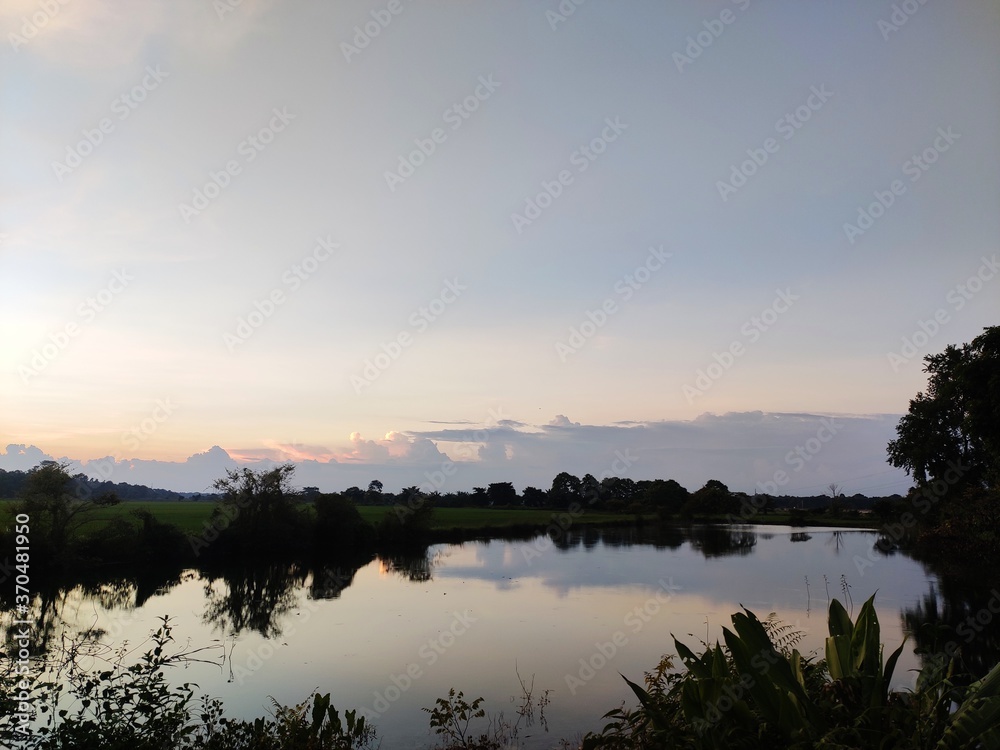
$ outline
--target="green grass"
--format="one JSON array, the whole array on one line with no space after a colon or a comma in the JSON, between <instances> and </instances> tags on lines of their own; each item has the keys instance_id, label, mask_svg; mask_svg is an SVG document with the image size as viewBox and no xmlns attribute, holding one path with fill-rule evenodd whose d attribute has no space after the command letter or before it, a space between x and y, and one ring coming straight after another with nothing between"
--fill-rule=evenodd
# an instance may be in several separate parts
<instances>
[{"instance_id":1,"label":"green grass","mask_svg":"<svg viewBox=\"0 0 1000 750\"><path fill-rule=\"evenodd\" d=\"M547 525L552 520L553 510L543 509L438 508L433 512L431 528L438 531L507 527L521 525ZM110 520L116 517L128 517L131 511L138 509L148 510L160 521L175 526L185 533L198 533L203 529L214 507L213 502L175 501L146 501L142 502L124 502L119 505L99 511L95 516L96 521L88 526L93 529L100 520ZM805 520L806 524L814 526L830 525L847 527L870 528L877 527L877 520L871 517L854 519L832 519L821 516L808 516ZM573 518L573 525L612 523L629 520L631 516L593 511ZM792 519L789 513L780 511L768 514L759 513L747 519L746 523L773 524L787 524ZM358 506L361 517L376 525L385 514L393 512L392 506ZM0 520L6 521L6 513L0 513ZM0 501L1 507L10 501Z\"/></svg>"},{"instance_id":2,"label":"green grass","mask_svg":"<svg viewBox=\"0 0 1000 750\"><path fill-rule=\"evenodd\" d=\"M543 509L443 508L434 509L430 527L435 530L474 529L489 527L505 527L519 525L547 525L552 519L553 511ZM123 502L116 506L95 512L94 521L87 525L89 529L96 528L101 520L106 522L118 517L128 517L133 510L141 509L149 511L158 520L175 526L185 533L196 533L201 531L208 520L214 507L213 502L175 501L147 501L143 502ZM573 525L620 522L631 517L616 514L593 512L588 512L573 519ZM385 514L394 512L392 506L359 506L358 509L363 519L376 525Z\"/></svg>"}]
</instances>

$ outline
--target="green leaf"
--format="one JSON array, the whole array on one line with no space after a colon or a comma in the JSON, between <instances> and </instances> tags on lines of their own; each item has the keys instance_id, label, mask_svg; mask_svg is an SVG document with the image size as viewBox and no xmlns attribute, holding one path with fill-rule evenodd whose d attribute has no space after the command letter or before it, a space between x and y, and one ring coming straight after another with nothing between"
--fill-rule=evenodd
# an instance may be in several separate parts
<instances>
[{"instance_id":1,"label":"green leaf","mask_svg":"<svg viewBox=\"0 0 1000 750\"><path fill-rule=\"evenodd\" d=\"M829 631L831 636L846 636L849 640L853 635L854 627L847 611L837 599L833 599L830 604L828 622Z\"/></svg>"}]
</instances>

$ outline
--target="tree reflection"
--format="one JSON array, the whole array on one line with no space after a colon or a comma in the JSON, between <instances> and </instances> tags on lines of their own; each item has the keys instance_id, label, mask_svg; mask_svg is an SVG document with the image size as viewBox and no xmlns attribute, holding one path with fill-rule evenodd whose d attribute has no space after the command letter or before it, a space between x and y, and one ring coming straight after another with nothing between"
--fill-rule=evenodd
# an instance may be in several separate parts
<instances>
[{"instance_id":1,"label":"tree reflection","mask_svg":"<svg viewBox=\"0 0 1000 750\"><path fill-rule=\"evenodd\" d=\"M247 630L256 632L267 638L279 637L282 632L281 619L297 605L297 589L303 588L307 575L306 569L298 564L282 564L273 563L230 568L217 572L204 572L206 604L202 620L227 634L235 636Z\"/></svg>"},{"instance_id":2,"label":"tree reflection","mask_svg":"<svg viewBox=\"0 0 1000 750\"><path fill-rule=\"evenodd\" d=\"M309 587L309 598L315 600L326 600L339 598L340 594L352 583L357 570L369 561L357 565L344 565L333 567L328 565L316 566L312 571Z\"/></svg>"},{"instance_id":3,"label":"tree reflection","mask_svg":"<svg viewBox=\"0 0 1000 750\"><path fill-rule=\"evenodd\" d=\"M743 556L751 554L757 545L757 534L752 530L735 527L705 525L703 526L691 526L688 530L689 540L693 549L700 551L706 558L738 555Z\"/></svg>"},{"instance_id":4,"label":"tree reflection","mask_svg":"<svg viewBox=\"0 0 1000 750\"><path fill-rule=\"evenodd\" d=\"M24 620L28 623L29 639L28 648L34 657L44 658L49 651L55 638L98 640L107 634L105 629L97 626L98 606L107 612L112 620L141 607L152 593L168 590L180 582L181 574L177 571L170 572L156 569L146 569L126 576L114 571L104 571L83 576L68 573L50 574L33 578L34 589L25 610L15 608L14 588L0 592L0 641L10 648L13 635L21 630Z\"/></svg>"},{"instance_id":5,"label":"tree reflection","mask_svg":"<svg viewBox=\"0 0 1000 750\"><path fill-rule=\"evenodd\" d=\"M1000 661L1000 585L987 590L991 583L1000 579L980 574L974 576L941 579L940 588L931 587L918 604L902 611L901 617L905 631L912 635L917 645L916 652L925 660L934 654L954 654L956 662L956 681L969 682L981 678Z\"/></svg>"},{"instance_id":6,"label":"tree reflection","mask_svg":"<svg viewBox=\"0 0 1000 750\"><path fill-rule=\"evenodd\" d=\"M433 564L426 549L420 552L409 550L401 550L385 555L379 555L379 559L383 569L388 572L397 573L412 582L425 582L433 579Z\"/></svg>"}]
</instances>

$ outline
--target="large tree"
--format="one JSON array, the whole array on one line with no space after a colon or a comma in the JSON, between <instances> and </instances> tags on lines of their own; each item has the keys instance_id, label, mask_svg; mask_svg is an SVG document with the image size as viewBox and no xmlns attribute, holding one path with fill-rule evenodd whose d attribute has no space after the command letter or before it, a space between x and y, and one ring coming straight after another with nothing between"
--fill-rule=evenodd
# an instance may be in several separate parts
<instances>
[{"instance_id":1,"label":"large tree","mask_svg":"<svg viewBox=\"0 0 1000 750\"><path fill-rule=\"evenodd\" d=\"M262 554L290 551L302 546L302 534L305 525L300 506L300 495L291 487L291 477L295 468L293 464L283 464L272 469L255 471L251 469L228 470L226 476L213 482L213 487L223 495L213 514L211 525L221 531L220 538L225 540L222 545L242 554Z\"/></svg>"},{"instance_id":2,"label":"large tree","mask_svg":"<svg viewBox=\"0 0 1000 750\"><path fill-rule=\"evenodd\" d=\"M943 480L953 487L969 487L991 489L1000 488L1000 326L991 326L971 342L960 347L950 345L940 354L926 355L924 371L928 373L927 389L910 401L908 413L902 417L896 429L898 437L888 444L888 460L891 465L906 470L920 486Z\"/></svg>"},{"instance_id":3,"label":"large tree","mask_svg":"<svg viewBox=\"0 0 1000 750\"><path fill-rule=\"evenodd\" d=\"M45 461L28 472L15 513L26 513L30 520L33 551L39 553L34 557L42 564L62 563L70 558L71 547L78 541L78 533L84 525L93 520L95 510L119 503L119 498L113 493L104 493L94 498L84 475L72 476L67 472L67 465L51 461Z\"/></svg>"}]
</instances>

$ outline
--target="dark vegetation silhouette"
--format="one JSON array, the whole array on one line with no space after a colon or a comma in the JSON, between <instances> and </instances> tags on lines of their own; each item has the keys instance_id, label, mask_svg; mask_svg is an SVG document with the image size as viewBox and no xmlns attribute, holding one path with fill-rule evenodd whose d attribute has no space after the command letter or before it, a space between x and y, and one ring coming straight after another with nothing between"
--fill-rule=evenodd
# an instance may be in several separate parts
<instances>
[{"instance_id":1,"label":"dark vegetation silhouette","mask_svg":"<svg viewBox=\"0 0 1000 750\"><path fill-rule=\"evenodd\" d=\"M109 484L90 481L51 461L28 472L0 472L0 488L16 487L17 502L8 511L30 515L32 531L31 651L63 659L67 682L31 684L36 697L53 708L47 730L36 734L32 748L348 748L372 746L374 730L354 713L339 714L326 695L312 694L299 706L275 706L272 719L227 720L217 699L196 699L192 685L170 686L163 676L164 667L200 657L200 650L167 653L173 638L169 619L151 636L154 647L129 666L122 650L104 670L82 670L59 615L71 592L83 591L111 607L140 602L181 580L178 564L196 561L207 588L206 620L229 635L249 631L274 638L303 586L312 598L336 598L377 553L390 571L418 582L434 575L426 544L437 539L432 523L435 507L546 508L555 511L548 532L556 549L649 542L671 549L686 541L707 557L752 554L758 536L750 528L716 525L793 509L796 522L853 517L867 509L883 528L877 551L886 555L906 545L941 567L940 586L902 615L918 646L922 668L913 693L893 693L888 686L898 650L885 660L872 601L866 602L854 623L836 600L831 601L825 656L808 658L794 650L795 634L772 619L759 620L749 609L735 615L724 645L709 646L699 655L675 639L674 648L685 671L673 671L667 658L639 683L627 681L640 705L610 711L607 728L584 739L584 748L743 747L1000 748L1000 617L983 624L982 580L991 580L988 564L1000 557L1000 329L992 326L970 343L925 358L929 386L912 400L888 449L889 462L913 475L915 486L905 498L846 498L835 484L816 498L751 497L713 479L692 493L672 480L638 481L558 473L547 490L498 482L468 493L387 492L379 480L335 494L292 487L293 465L232 471L216 482L217 505L205 530L191 537L142 510L109 522L99 514L122 500ZM486 717L481 701L453 692L428 709L448 748L501 748L510 736L472 732L472 724ZM0 659L0 740L14 741L17 679L6 657ZM590 509L620 514L628 524L618 529L593 529L572 519ZM376 525L363 520L357 505L385 506L387 512ZM62 689L76 698L74 713L54 713ZM111 566L124 563L141 565L124 577ZM3 551L13 548L13 532L4 531ZM956 573L975 565L979 581ZM11 610L10 593L0 592L0 605ZM538 527L510 530L530 537ZM104 634L77 633L82 642Z\"/></svg>"},{"instance_id":2,"label":"dark vegetation silhouette","mask_svg":"<svg viewBox=\"0 0 1000 750\"><path fill-rule=\"evenodd\" d=\"M748 608L732 615L732 628L723 628L724 644L706 645L700 655L675 638L672 651L639 683L623 678L640 704L608 711L604 728L583 737L580 750L657 750L680 747L708 750L761 747L791 749L823 747L880 750L994 748L1000 740L1000 663L981 679L965 684L955 681L950 662L939 659L925 661L912 691L892 691L891 681L903 644L886 656L872 596L853 621L840 601L831 599L824 655L804 655L795 648L802 634L772 615L762 620ZM211 649L177 645L169 616L162 618L144 653L123 648L95 661L82 639L66 640L51 665L61 680L24 679L8 670L0 673L0 742L27 750L111 749L116 750L346 750L377 747L377 729L351 709L342 714L331 703L329 694L312 693L300 704L288 706L274 702L270 718L229 719L220 700L197 693L192 683L172 684L165 677L166 670L196 661L212 662L219 656ZM515 721L487 713L482 697L470 699L454 688L423 710L445 750L500 750L517 745L523 721L530 727L537 708L542 725L549 693L536 698L530 685L521 680L524 697ZM23 734L17 716L20 696L42 710L43 724ZM683 663L684 671L673 670L674 659Z\"/></svg>"},{"instance_id":3,"label":"dark vegetation silhouette","mask_svg":"<svg viewBox=\"0 0 1000 750\"><path fill-rule=\"evenodd\" d=\"M976 565L1000 561L1000 326L992 326L971 342L958 347L950 345L941 353L926 356L924 369L928 374L927 388L910 401L909 410L897 425L897 438L888 444L889 463L910 473L916 483L905 499L876 508L893 543L909 544L924 558Z\"/></svg>"}]
</instances>

